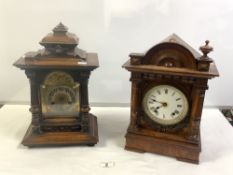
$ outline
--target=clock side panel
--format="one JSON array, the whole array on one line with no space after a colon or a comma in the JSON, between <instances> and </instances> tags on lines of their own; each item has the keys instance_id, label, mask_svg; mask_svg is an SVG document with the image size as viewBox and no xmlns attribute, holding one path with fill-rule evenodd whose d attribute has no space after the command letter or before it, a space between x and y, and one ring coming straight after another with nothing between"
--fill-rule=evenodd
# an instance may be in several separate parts
<instances>
[{"instance_id":1,"label":"clock side panel","mask_svg":"<svg viewBox=\"0 0 233 175\"><path fill-rule=\"evenodd\" d=\"M192 92L190 95L192 99L192 103L191 110L189 126L187 132L187 138L190 142L197 143L199 142L200 138L200 123L202 115L203 105L205 96L205 92L208 88L207 82L208 84L208 79L197 79L196 83L193 85Z\"/></svg>"}]
</instances>

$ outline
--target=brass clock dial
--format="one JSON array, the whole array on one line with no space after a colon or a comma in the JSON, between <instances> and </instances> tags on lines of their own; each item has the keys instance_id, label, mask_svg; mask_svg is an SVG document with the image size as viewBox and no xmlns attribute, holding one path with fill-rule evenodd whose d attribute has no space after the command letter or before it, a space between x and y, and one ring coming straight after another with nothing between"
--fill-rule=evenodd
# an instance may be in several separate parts
<instances>
[{"instance_id":1,"label":"brass clock dial","mask_svg":"<svg viewBox=\"0 0 233 175\"><path fill-rule=\"evenodd\" d=\"M173 86L167 85L159 85L154 87L147 91L143 99L143 108L146 114L155 122L159 124L167 126L176 124L183 120L186 116L189 108L187 97L185 96L183 92Z\"/></svg>"},{"instance_id":2,"label":"brass clock dial","mask_svg":"<svg viewBox=\"0 0 233 175\"><path fill-rule=\"evenodd\" d=\"M68 74L64 72L56 71L47 75L45 79L44 83L41 87L42 97L41 95L42 101L42 113L46 116L77 116L79 113L79 104L80 106L79 99L79 83L74 82L73 78Z\"/></svg>"},{"instance_id":3,"label":"brass clock dial","mask_svg":"<svg viewBox=\"0 0 233 175\"><path fill-rule=\"evenodd\" d=\"M72 105L75 101L76 100L75 95L75 91L72 89L68 87L64 86L57 86L48 91L48 95L46 99L47 101L47 105L49 105L50 110L57 111L69 110L74 105Z\"/></svg>"}]
</instances>

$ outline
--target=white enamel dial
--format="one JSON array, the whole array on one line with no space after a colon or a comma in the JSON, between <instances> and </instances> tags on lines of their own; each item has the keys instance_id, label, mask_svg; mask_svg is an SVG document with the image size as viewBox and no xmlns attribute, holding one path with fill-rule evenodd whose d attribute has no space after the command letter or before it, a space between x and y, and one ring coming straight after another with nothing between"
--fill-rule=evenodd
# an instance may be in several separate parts
<instances>
[{"instance_id":1,"label":"white enamel dial","mask_svg":"<svg viewBox=\"0 0 233 175\"><path fill-rule=\"evenodd\" d=\"M162 125L173 125L178 123L183 120L186 116L189 108L187 99L183 92L182 92L178 89L172 86L168 85L159 85L154 87L147 91L143 99L143 107L146 114L154 121Z\"/></svg>"}]
</instances>

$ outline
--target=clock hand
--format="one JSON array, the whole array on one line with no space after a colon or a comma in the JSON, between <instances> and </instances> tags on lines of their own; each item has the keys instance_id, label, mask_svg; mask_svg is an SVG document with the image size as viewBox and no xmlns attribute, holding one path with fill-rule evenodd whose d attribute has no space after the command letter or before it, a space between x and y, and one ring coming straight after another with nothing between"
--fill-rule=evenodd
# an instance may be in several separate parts
<instances>
[{"instance_id":1,"label":"clock hand","mask_svg":"<svg viewBox=\"0 0 233 175\"><path fill-rule=\"evenodd\" d=\"M160 102L154 99L150 99L155 102L163 104L161 103L163 102Z\"/></svg>"},{"instance_id":2,"label":"clock hand","mask_svg":"<svg viewBox=\"0 0 233 175\"><path fill-rule=\"evenodd\" d=\"M162 106L165 106L163 107L167 106L167 103L165 102L160 102L154 99L151 99L152 101L162 104Z\"/></svg>"}]
</instances>

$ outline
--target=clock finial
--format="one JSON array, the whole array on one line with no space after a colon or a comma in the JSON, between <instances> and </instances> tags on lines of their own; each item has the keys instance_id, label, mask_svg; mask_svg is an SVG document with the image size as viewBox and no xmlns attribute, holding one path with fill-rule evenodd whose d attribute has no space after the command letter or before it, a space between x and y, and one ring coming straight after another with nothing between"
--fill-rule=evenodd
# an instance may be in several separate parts
<instances>
[{"instance_id":1,"label":"clock finial","mask_svg":"<svg viewBox=\"0 0 233 175\"><path fill-rule=\"evenodd\" d=\"M66 33L68 31L68 27L67 27L60 22L53 30L54 34L62 33Z\"/></svg>"},{"instance_id":2,"label":"clock finial","mask_svg":"<svg viewBox=\"0 0 233 175\"><path fill-rule=\"evenodd\" d=\"M60 22L55 28L52 29L53 33L50 33L47 35L41 40L40 44L45 47L46 51L45 54L68 55L70 54L74 56L75 55L78 57L82 58L84 57L79 55L81 54L76 53L75 49L79 42L79 40L77 36L76 35L69 32L68 31L68 27L67 27Z\"/></svg>"},{"instance_id":3,"label":"clock finial","mask_svg":"<svg viewBox=\"0 0 233 175\"><path fill-rule=\"evenodd\" d=\"M200 58L203 59L209 59L208 54L209 52L213 51L213 47L209 46L209 40L206 40L205 43L205 45L200 47L200 49L203 54L204 55Z\"/></svg>"}]
</instances>

